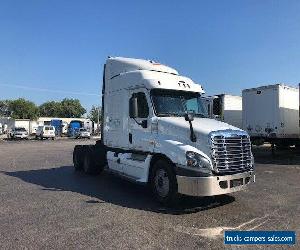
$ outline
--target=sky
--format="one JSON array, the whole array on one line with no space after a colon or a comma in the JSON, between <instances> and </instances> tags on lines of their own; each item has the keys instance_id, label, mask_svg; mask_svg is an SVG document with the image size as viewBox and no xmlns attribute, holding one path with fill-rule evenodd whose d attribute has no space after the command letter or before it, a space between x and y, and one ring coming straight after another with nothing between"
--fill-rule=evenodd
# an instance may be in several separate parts
<instances>
[{"instance_id":1,"label":"sky","mask_svg":"<svg viewBox=\"0 0 300 250\"><path fill-rule=\"evenodd\" d=\"M101 105L102 68L107 56L118 56L151 59L177 69L181 75L187 76L203 86L208 95L227 93L241 95L241 89L277 83L284 83L296 87L300 80L300 1L284 0L245 1L223 0L158 1L154 0L149 1L77 0L18 0L0 0L0 99L13 99L21 97L34 101L38 105L49 100L61 100L65 98L78 98L86 109L90 109L92 105Z\"/></svg>"}]
</instances>

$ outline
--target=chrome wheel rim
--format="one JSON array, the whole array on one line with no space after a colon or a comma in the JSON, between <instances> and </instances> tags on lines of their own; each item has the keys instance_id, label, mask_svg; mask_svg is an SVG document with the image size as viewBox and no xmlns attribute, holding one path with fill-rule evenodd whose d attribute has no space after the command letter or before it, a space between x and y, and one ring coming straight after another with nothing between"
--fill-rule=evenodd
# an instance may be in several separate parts
<instances>
[{"instance_id":1,"label":"chrome wheel rim","mask_svg":"<svg viewBox=\"0 0 300 250\"><path fill-rule=\"evenodd\" d=\"M167 172L163 169L159 169L156 171L155 180L154 178L155 188L157 192L160 197L165 197L168 195L169 191L169 178Z\"/></svg>"}]
</instances>

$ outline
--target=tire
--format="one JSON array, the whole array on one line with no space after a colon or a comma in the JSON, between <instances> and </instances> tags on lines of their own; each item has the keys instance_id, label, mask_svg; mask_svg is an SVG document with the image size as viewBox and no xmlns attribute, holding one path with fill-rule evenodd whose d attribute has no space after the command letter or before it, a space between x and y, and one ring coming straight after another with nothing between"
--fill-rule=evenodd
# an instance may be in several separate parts
<instances>
[{"instance_id":1,"label":"tire","mask_svg":"<svg viewBox=\"0 0 300 250\"><path fill-rule=\"evenodd\" d=\"M84 161L83 155L84 157L83 151L83 147L81 145L77 145L74 147L73 154L73 164L76 171L79 171L83 169L83 159Z\"/></svg>"},{"instance_id":2,"label":"tire","mask_svg":"<svg viewBox=\"0 0 300 250\"><path fill-rule=\"evenodd\" d=\"M97 162L97 160L96 156L97 152L94 145L87 145L85 146L84 147L84 154L83 169L86 174L93 175L97 175L101 173L102 172L104 167Z\"/></svg>"},{"instance_id":3,"label":"tire","mask_svg":"<svg viewBox=\"0 0 300 250\"><path fill-rule=\"evenodd\" d=\"M100 171L104 171L103 170L107 164L107 159L106 157L107 151L106 147L102 144L99 144L95 143L97 144L93 146L94 148L94 159L97 166L100 170Z\"/></svg>"},{"instance_id":4,"label":"tire","mask_svg":"<svg viewBox=\"0 0 300 250\"><path fill-rule=\"evenodd\" d=\"M164 160L158 160L154 165L151 171L150 180L150 184L152 191L153 194L156 200L160 203L166 206L172 206L176 204L179 198L178 191L178 187L175 173L173 169L173 166L168 162Z\"/></svg>"}]
</instances>

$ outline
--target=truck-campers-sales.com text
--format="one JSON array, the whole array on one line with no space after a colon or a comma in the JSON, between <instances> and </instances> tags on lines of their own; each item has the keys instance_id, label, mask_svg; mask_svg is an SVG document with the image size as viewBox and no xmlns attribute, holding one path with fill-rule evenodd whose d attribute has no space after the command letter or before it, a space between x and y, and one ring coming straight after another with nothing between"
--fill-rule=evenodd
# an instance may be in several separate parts
<instances>
[{"instance_id":1,"label":"truck-campers-sales.com text","mask_svg":"<svg viewBox=\"0 0 300 250\"><path fill-rule=\"evenodd\" d=\"M280 242L291 242L293 241L293 237L282 237L274 236L276 235L266 237L264 236L256 237L250 236L246 236L242 237L237 235L238 236L233 237L229 236L224 236L227 238L225 238L227 243L233 243L242 242L247 243L245 242L254 243L263 243Z\"/></svg>"}]
</instances>

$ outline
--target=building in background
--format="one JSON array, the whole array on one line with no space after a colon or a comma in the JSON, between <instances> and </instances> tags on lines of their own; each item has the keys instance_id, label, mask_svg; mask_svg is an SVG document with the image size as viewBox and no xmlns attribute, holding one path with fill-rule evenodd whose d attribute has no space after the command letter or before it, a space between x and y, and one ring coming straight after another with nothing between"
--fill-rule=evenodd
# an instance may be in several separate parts
<instances>
[{"instance_id":1,"label":"building in background","mask_svg":"<svg viewBox=\"0 0 300 250\"><path fill-rule=\"evenodd\" d=\"M2 133L6 133L10 130L17 127L22 127L26 129L29 134L35 134L38 126L49 125L51 125L55 127L57 136L66 135L70 135L68 132L70 123L77 121L79 125L77 126L85 128L91 133L94 133L97 127L96 126L90 119L86 118L68 118L46 117L40 117L36 120L22 119L14 119L10 117L0 117L0 122L2 125L2 130L1 128Z\"/></svg>"}]
</instances>

